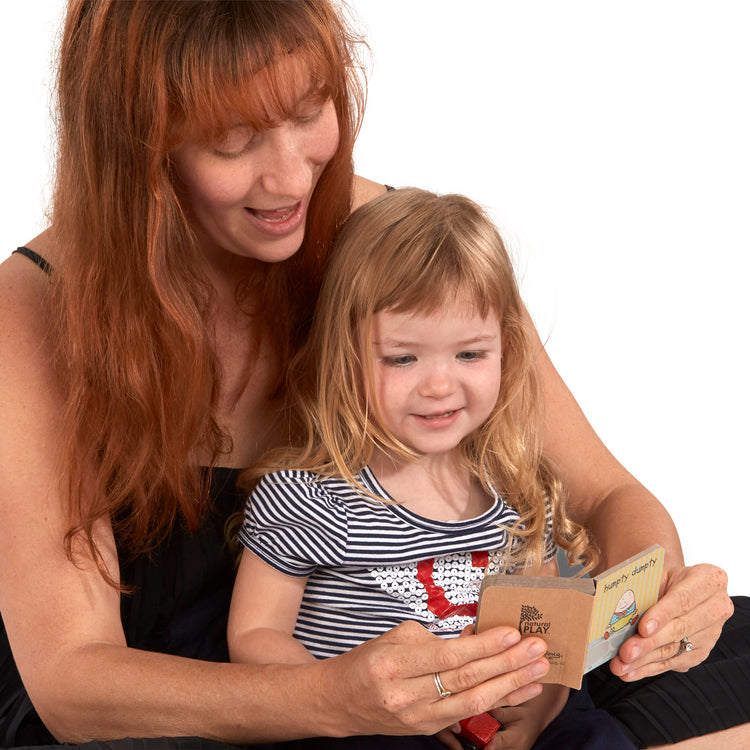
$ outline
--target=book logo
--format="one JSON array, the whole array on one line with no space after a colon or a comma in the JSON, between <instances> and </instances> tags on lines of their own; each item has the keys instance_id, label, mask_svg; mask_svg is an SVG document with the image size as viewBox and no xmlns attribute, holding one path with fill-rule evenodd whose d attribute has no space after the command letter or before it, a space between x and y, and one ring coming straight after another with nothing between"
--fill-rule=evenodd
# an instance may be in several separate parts
<instances>
[{"instance_id":1,"label":"book logo","mask_svg":"<svg viewBox=\"0 0 750 750\"><path fill-rule=\"evenodd\" d=\"M518 629L522 635L539 634L547 634L550 627L550 621L543 621L544 615L537 608L532 605L521 604L521 608L519 625Z\"/></svg>"}]
</instances>

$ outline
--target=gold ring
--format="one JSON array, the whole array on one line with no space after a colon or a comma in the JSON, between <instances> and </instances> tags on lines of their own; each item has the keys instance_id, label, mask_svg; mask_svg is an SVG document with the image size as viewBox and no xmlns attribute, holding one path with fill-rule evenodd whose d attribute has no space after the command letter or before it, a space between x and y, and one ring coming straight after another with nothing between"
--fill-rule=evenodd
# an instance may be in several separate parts
<instances>
[{"instance_id":1,"label":"gold ring","mask_svg":"<svg viewBox=\"0 0 750 750\"><path fill-rule=\"evenodd\" d=\"M433 675L434 681L439 694L440 698L445 698L450 696L451 692L445 689L441 681L439 674L436 671Z\"/></svg>"}]
</instances>

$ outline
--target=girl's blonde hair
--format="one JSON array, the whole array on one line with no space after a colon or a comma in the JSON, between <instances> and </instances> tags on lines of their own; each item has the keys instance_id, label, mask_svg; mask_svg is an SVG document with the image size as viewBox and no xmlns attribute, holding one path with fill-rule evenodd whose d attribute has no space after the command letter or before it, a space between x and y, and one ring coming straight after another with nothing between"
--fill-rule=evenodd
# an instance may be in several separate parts
<instances>
[{"instance_id":1,"label":"girl's blonde hair","mask_svg":"<svg viewBox=\"0 0 750 750\"><path fill-rule=\"evenodd\" d=\"M91 530L99 517L112 518L119 547L138 553L159 541L180 517L190 530L198 526L208 501L205 475L194 463L196 449L216 460L230 448L228 436L216 419L221 384L212 331L212 291L200 249L176 187L170 153L186 140L204 142L219 137L238 122L257 128L295 114L300 82L290 75L290 56L310 73L310 90L333 101L338 116L339 146L320 177L310 205L302 248L288 261L268 265L248 260L246 277L237 289L238 304L257 313L256 336L274 342L280 383L289 357L306 334L332 239L350 211L353 180L352 151L365 101L357 40L333 0L70 0L61 43L58 79L58 157L52 219L57 252L53 269L57 357L65 394L63 462L70 501L69 555L73 539L82 539L95 559L99 559Z\"/></svg>"},{"instance_id":2,"label":"girl's blonde hair","mask_svg":"<svg viewBox=\"0 0 750 750\"><path fill-rule=\"evenodd\" d=\"M252 472L255 477L274 468L294 466L328 476L342 476L356 485L355 475L369 462L375 446L406 461L415 457L414 451L394 438L377 417L377 405L368 405L367 392L374 393L371 351L372 318L380 311L432 314L454 302L471 305L480 316L497 315L502 329L502 376L498 403L485 423L461 441L459 448L463 462L489 493L491 484L520 514L521 524L513 531L521 540L513 565L540 566L543 561L547 506L551 504L556 540L576 559L594 560L585 531L565 515L562 485L541 453L541 396L535 368L536 354L508 252L494 224L477 204L461 195L439 195L412 188L391 192L355 211L342 228L324 281L309 338L292 363L288 381L297 446L274 452Z\"/></svg>"}]
</instances>

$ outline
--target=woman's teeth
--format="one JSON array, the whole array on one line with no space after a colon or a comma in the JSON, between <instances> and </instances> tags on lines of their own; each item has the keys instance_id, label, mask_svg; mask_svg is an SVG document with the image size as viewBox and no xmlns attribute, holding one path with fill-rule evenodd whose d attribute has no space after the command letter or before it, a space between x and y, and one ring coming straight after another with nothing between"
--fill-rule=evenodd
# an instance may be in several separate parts
<instances>
[{"instance_id":1,"label":"woman's teeth","mask_svg":"<svg viewBox=\"0 0 750 750\"><path fill-rule=\"evenodd\" d=\"M293 215L297 208L297 204L293 206L274 210L263 210L249 209L256 217L265 222L272 223L280 223L289 219Z\"/></svg>"}]
</instances>

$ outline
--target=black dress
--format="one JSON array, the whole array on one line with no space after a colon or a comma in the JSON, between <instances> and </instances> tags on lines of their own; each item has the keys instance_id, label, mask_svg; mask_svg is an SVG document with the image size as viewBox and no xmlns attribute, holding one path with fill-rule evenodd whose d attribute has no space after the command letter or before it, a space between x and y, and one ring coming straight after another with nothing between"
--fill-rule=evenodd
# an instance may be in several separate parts
<instances>
[{"instance_id":1,"label":"black dress","mask_svg":"<svg viewBox=\"0 0 750 750\"><path fill-rule=\"evenodd\" d=\"M189 533L177 524L166 541L151 554L120 562L122 583L135 586L134 595L121 597L121 615L127 643L130 647L222 663L229 660L226 635L228 612L235 572L233 557L225 539L224 524L231 514L242 509L243 498L236 488L239 469L218 468L213 470L211 480L212 507L198 533ZM53 745L55 741L36 713L24 689L13 659L5 630L0 619L0 748ZM184 750L228 747L220 744L201 740L181 739L174 740L120 741L116 743L86 743L93 748L177 748Z\"/></svg>"}]
</instances>

